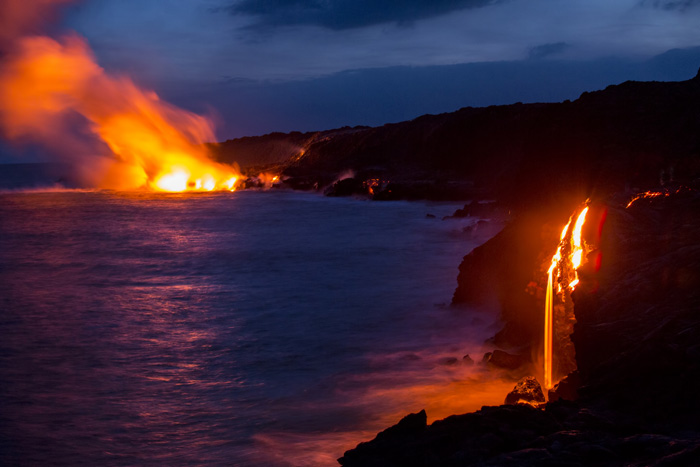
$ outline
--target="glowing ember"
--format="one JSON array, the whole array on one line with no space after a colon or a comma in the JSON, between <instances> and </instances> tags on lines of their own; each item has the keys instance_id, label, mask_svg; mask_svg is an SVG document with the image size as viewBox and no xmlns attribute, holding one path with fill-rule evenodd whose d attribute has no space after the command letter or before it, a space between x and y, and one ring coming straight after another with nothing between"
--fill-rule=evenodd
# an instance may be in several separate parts
<instances>
[{"instance_id":1,"label":"glowing ember","mask_svg":"<svg viewBox=\"0 0 700 467\"><path fill-rule=\"evenodd\" d=\"M646 191L648 192L641 193L632 198L627 205L626 208L628 208L633 205L633 203L640 199L645 199L658 197L663 196L669 196L669 194L668 193L660 192L656 192Z\"/></svg>"},{"instance_id":2,"label":"glowing ember","mask_svg":"<svg viewBox=\"0 0 700 467\"><path fill-rule=\"evenodd\" d=\"M389 181L377 178L371 178L373 179L368 179L363 182L363 185L367 190L370 195L374 195L377 190L381 190L385 188L389 182Z\"/></svg>"},{"instance_id":3,"label":"glowing ember","mask_svg":"<svg viewBox=\"0 0 700 467\"><path fill-rule=\"evenodd\" d=\"M626 209L633 205L637 201L641 199L663 198L667 198L673 194L677 194L683 192L689 188L681 187L674 192L668 191L646 191L643 193L639 193L634 196L630 201L625 208Z\"/></svg>"},{"instance_id":4,"label":"glowing ember","mask_svg":"<svg viewBox=\"0 0 700 467\"><path fill-rule=\"evenodd\" d=\"M217 163L211 159L205 144L215 140L211 122L207 119L164 102L155 93L142 90L126 77L109 75L97 65L86 42L75 34L57 41L48 37L26 37L18 41L18 49L8 59L0 78L0 122L10 138L36 138L48 146L61 148L70 153L69 159L81 168L86 182L97 188L124 189L148 188L161 191L212 190L234 190L239 173L233 167Z\"/></svg>"},{"instance_id":5,"label":"glowing ember","mask_svg":"<svg viewBox=\"0 0 700 467\"><path fill-rule=\"evenodd\" d=\"M253 177L252 180L256 180L260 187L265 189L269 189L273 187L277 183L278 183L280 179L278 175L272 173L262 172L257 175L257 177Z\"/></svg>"},{"instance_id":6,"label":"glowing ember","mask_svg":"<svg viewBox=\"0 0 700 467\"><path fill-rule=\"evenodd\" d=\"M552 377L553 355L552 349L553 337L553 314L555 293L554 288L555 280L557 285L556 295L561 295L561 300L564 301L564 294L572 292L579 282L577 270L581 265L584 257L585 245L580 235L589 209L587 205L579 214L572 230L570 229L573 217L568 222L561 233L559 245L556 252L553 256L548 272L548 281L545 302L544 347L544 383L545 389L553 388Z\"/></svg>"}]
</instances>

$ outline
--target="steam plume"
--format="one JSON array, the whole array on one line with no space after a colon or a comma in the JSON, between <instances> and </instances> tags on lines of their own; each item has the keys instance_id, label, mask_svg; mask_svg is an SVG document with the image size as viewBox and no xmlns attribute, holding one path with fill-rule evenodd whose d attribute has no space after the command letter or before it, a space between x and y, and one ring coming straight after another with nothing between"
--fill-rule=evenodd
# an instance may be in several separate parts
<instances>
[{"instance_id":1,"label":"steam plume","mask_svg":"<svg viewBox=\"0 0 700 467\"><path fill-rule=\"evenodd\" d=\"M33 33L38 33L41 26L51 21L55 14L57 7L63 5L76 2L73 0L3 0L0 3L0 53L9 51L12 46L12 42L18 38Z\"/></svg>"},{"instance_id":2,"label":"steam plume","mask_svg":"<svg viewBox=\"0 0 700 467\"><path fill-rule=\"evenodd\" d=\"M9 139L36 141L48 148L63 161L69 162L78 169L76 175L82 183L98 188L131 189L146 187L170 191L228 189L234 189L238 174L235 168L212 162L204 143L215 141L213 126L210 120L162 101L154 92L142 90L127 76L112 76L99 66L85 40L73 32L57 40L46 36L11 37L12 51L7 54L0 76L0 125ZM24 30L40 20L35 14L25 13L18 2L14 0L3 7L21 21L15 31ZM66 3L66 0L42 0L34 5Z\"/></svg>"}]
</instances>

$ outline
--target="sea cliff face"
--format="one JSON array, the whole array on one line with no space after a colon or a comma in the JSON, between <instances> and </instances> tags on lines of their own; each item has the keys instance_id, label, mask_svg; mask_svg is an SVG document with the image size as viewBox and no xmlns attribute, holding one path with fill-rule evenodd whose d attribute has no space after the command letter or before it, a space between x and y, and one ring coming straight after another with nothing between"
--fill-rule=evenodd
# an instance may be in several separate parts
<instances>
[{"instance_id":1,"label":"sea cliff face","mask_svg":"<svg viewBox=\"0 0 700 467\"><path fill-rule=\"evenodd\" d=\"M608 244L604 253L610 264L600 279L600 290L575 292L576 325L572 339L576 348L578 368L581 376L581 399L598 410L624 414L627 422L644 426L661 427L665 430L686 428L697 430L700 411L700 321L700 216L700 194L688 191L666 197L639 200L628 208L611 210Z\"/></svg>"},{"instance_id":2,"label":"sea cliff face","mask_svg":"<svg viewBox=\"0 0 700 467\"><path fill-rule=\"evenodd\" d=\"M344 466L445 465L693 465L700 460L700 432L697 422L700 416L700 290L700 217L700 194L688 190L670 196L639 200L627 209L621 198L609 200L604 238L600 247L605 265L596 274L582 275L580 285L573 294L576 323L572 338L576 352L578 397L572 401L560 399L553 392L548 403L539 409L524 405L484 408L476 413L455 416L429 425L416 423L413 415L412 429L390 431L346 453L339 461ZM509 234L505 231L480 248L487 252L505 248ZM463 267L464 271L478 267L480 254L475 254ZM475 300L480 296L466 294Z\"/></svg>"}]
</instances>

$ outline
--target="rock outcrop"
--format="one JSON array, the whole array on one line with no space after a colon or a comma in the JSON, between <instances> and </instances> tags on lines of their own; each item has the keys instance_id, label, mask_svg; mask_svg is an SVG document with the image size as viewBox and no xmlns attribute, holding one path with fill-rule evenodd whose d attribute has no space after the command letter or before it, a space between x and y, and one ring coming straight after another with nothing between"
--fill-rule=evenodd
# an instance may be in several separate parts
<instances>
[{"instance_id":1,"label":"rock outcrop","mask_svg":"<svg viewBox=\"0 0 700 467\"><path fill-rule=\"evenodd\" d=\"M543 403L546 401L541 386L535 377L530 376L521 379L516 385L514 389L505 397L505 405L514 405L520 403L524 403L533 405Z\"/></svg>"},{"instance_id":2,"label":"rock outcrop","mask_svg":"<svg viewBox=\"0 0 700 467\"><path fill-rule=\"evenodd\" d=\"M384 440L379 444L361 445L345 454L339 461L344 466L375 465L392 466L545 465L698 465L700 461L700 368L700 231L700 194L690 190L666 196L639 200L627 209L621 199L610 199L605 239L601 248L605 266L596 274L581 274L582 281L574 294L576 320L573 337L578 372L565 379L556 391L550 393L550 402L538 409L525 404L484 408L476 413L454 416L427 426L411 443L411 459L398 458L407 447Z\"/></svg>"},{"instance_id":3,"label":"rock outcrop","mask_svg":"<svg viewBox=\"0 0 700 467\"><path fill-rule=\"evenodd\" d=\"M610 235L604 256L610 264L600 281L599 289L594 291L583 289L574 293L577 322L572 337L576 350L581 383L580 398L602 410L624 413L627 422L674 428L686 427L697 429L700 413L700 356L698 352L700 335L700 194L688 191L665 197L639 200L627 209L610 210Z\"/></svg>"}]
</instances>

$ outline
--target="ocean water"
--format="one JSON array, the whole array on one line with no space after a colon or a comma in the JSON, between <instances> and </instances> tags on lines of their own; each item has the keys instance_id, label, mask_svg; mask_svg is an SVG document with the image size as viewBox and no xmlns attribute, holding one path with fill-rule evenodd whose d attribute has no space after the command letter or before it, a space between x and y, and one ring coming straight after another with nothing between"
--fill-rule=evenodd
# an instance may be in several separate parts
<instances>
[{"instance_id":1,"label":"ocean water","mask_svg":"<svg viewBox=\"0 0 700 467\"><path fill-rule=\"evenodd\" d=\"M409 413L426 407L430 420L502 401L510 383L502 383L478 365L466 364L461 357L469 352L478 360L484 338L494 331L494 317L487 311L449 308L461 257L497 231L495 223L469 230L475 219L440 220L461 205L454 203L393 202L381 203L281 191L207 194L156 194L64 191L0 194L0 465L130 466L135 465L239 465L244 466L333 465L343 452Z\"/></svg>"}]
</instances>

